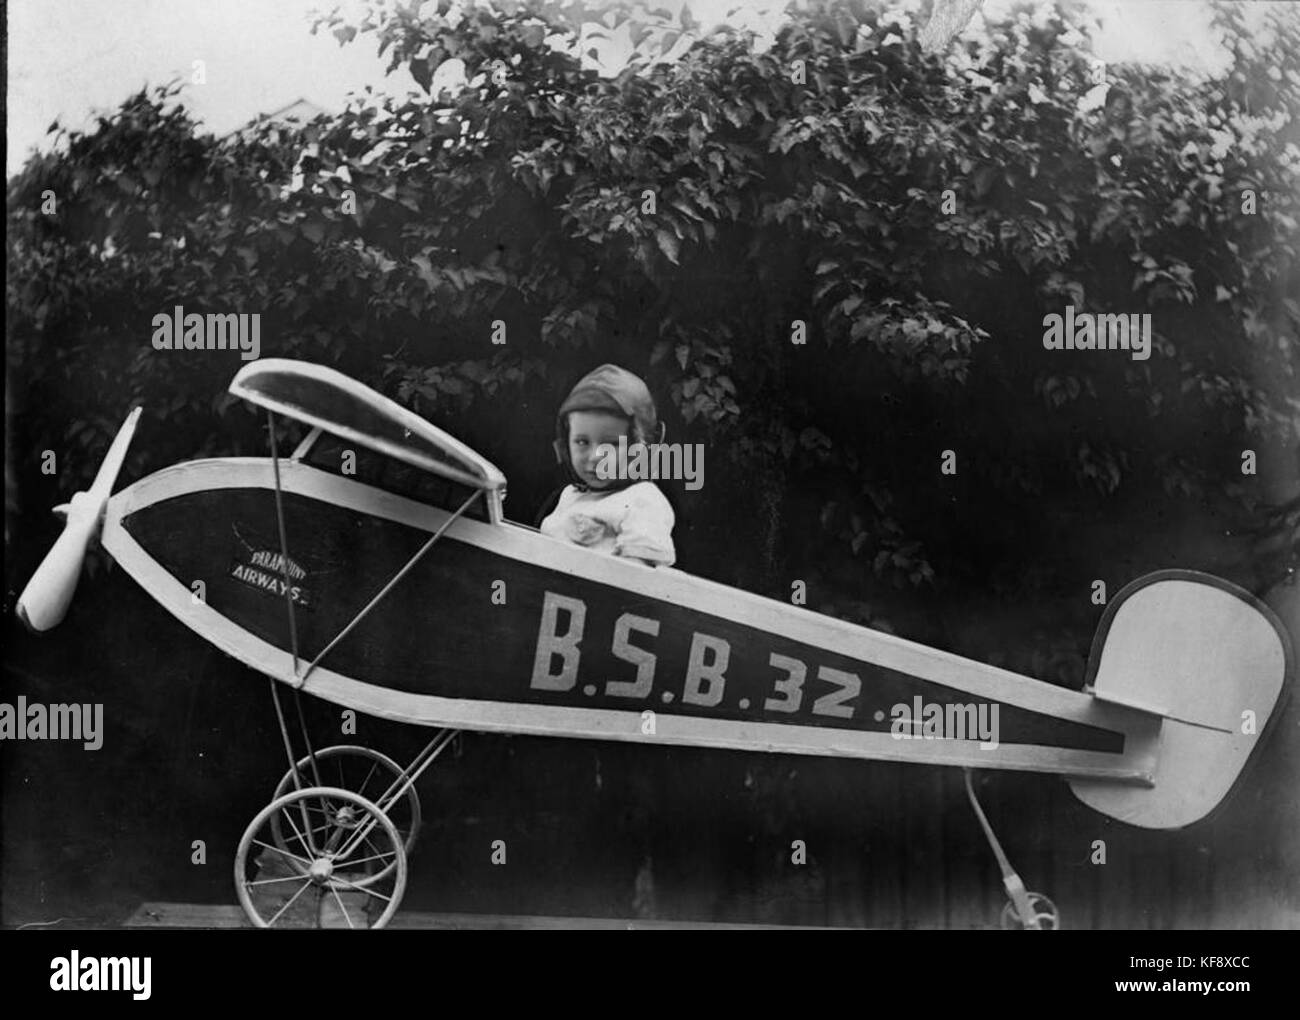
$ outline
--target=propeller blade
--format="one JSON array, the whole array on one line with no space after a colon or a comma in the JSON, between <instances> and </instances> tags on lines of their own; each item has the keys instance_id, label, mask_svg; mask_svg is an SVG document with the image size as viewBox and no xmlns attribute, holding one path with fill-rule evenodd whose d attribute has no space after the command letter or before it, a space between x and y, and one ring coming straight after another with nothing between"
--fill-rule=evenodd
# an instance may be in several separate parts
<instances>
[{"instance_id":1,"label":"propeller blade","mask_svg":"<svg viewBox=\"0 0 1300 1020\"><path fill-rule=\"evenodd\" d=\"M143 408L137 407L129 414L110 447L89 491L76 493L68 506L64 530L22 592L17 605L17 614L22 623L31 630L42 632L55 627L65 616L76 588L89 544L98 531L104 510Z\"/></svg>"},{"instance_id":2,"label":"propeller blade","mask_svg":"<svg viewBox=\"0 0 1300 1020\"><path fill-rule=\"evenodd\" d=\"M123 463L143 408L139 406L131 411L121 427L103 460L89 492L93 498L106 502L111 493L114 483Z\"/></svg>"}]
</instances>

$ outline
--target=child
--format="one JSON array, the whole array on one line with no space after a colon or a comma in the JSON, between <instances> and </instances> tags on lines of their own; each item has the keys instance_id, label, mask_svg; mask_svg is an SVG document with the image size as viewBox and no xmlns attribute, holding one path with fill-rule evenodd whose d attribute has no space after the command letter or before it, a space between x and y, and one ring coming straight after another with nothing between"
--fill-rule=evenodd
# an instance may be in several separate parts
<instances>
[{"instance_id":1,"label":"child","mask_svg":"<svg viewBox=\"0 0 1300 1020\"><path fill-rule=\"evenodd\" d=\"M659 442L661 431L653 398L641 378L613 364L604 364L581 379L562 404L557 415L556 456L567 469L572 483L564 488L553 511L541 521L540 532L600 552L637 559L650 565L672 565L676 556L671 534L676 518L667 499L654 483L617 477L601 478L596 468L603 455L608 465L617 465L618 440L625 435L629 450L639 443Z\"/></svg>"}]
</instances>

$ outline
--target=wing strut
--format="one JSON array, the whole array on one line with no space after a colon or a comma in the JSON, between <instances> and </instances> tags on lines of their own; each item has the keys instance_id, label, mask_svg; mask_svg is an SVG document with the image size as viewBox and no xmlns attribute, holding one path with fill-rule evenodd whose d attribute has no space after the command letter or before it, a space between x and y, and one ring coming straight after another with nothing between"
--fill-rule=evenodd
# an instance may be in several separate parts
<instances>
[{"instance_id":1,"label":"wing strut","mask_svg":"<svg viewBox=\"0 0 1300 1020\"><path fill-rule=\"evenodd\" d=\"M324 657L345 638L357 624L403 579L442 536L454 521L464 513L475 499L481 495L482 489L475 489L471 494L451 515L380 591L353 618L325 647L308 665L301 678L303 683Z\"/></svg>"},{"instance_id":2,"label":"wing strut","mask_svg":"<svg viewBox=\"0 0 1300 1020\"><path fill-rule=\"evenodd\" d=\"M299 668L298 639L293 601L288 570L289 558L283 508L283 504L278 452L275 431L274 413L268 410L267 413L271 455L274 475L276 512L280 547L280 560L281 578L284 588L288 617L290 642L293 659L293 671L297 687L301 687L302 680L298 678Z\"/></svg>"},{"instance_id":3,"label":"wing strut","mask_svg":"<svg viewBox=\"0 0 1300 1020\"><path fill-rule=\"evenodd\" d=\"M300 731L308 752L315 784L321 785L314 749L308 732L299 691L306 678L299 676L299 647L292 593L288 571L289 561L277 443L276 439L274 413L268 409L267 416L275 489L275 501L280 552L280 568L288 615L289 633L293 664L295 705ZM292 746L286 725L276 682L272 678L270 686L290 768L294 773L295 788L300 789ZM300 809L303 825L311 829L304 802Z\"/></svg>"},{"instance_id":4,"label":"wing strut","mask_svg":"<svg viewBox=\"0 0 1300 1020\"><path fill-rule=\"evenodd\" d=\"M482 492L478 487L374 597L304 669L300 671L299 643L288 569L289 557L274 414L268 409L271 455L274 473L275 502L280 553L281 579L285 590L291 651L293 656L293 691L300 732L306 746L314 787L323 787L316 755L309 735L302 706L301 690L308 677L322 659L395 587ZM425 770L454 739L458 732L447 727L439 730L409 768L403 769L378 801L381 812L385 812L410 789ZM295 790L302 791L304 780L294 754L277 682L273 677L269 683ZM346 858L364 841L378 822L371 816L367 823L351 834L342 850L337 851L336 856ZM298 804L301 830L313 852L317 852L315 832L308 811L308 800L304 797Z\"/></svg>"}]
</instances>

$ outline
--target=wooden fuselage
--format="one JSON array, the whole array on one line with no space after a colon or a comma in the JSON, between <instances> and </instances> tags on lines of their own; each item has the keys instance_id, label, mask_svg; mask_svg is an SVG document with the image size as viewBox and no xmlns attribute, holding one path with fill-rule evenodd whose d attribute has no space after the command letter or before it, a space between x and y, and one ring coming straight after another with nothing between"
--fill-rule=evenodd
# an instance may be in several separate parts
<instances>
[{"instance_id":1,"label":"wooden fuselage","mask_svg":"<svg viewBox=\"0 0 1300 1020\"><path fill-rule=\"evenodd\" d=\"M143 479L112 497L102 539L113 557L164 607L207 640L257 670L338 704L384 718L431 726L1042 771L1143 783L1153 773L1159 718L671 569L600 555L513 523L458 518L405 578L305 678L304 669L452 515L446 511L295 460L280 461L289 562L281 560L271 459L229 458L184 463ZM297 672L290 649L287 598L293 599L299 649Z\"/></svg>"}]
</instances>

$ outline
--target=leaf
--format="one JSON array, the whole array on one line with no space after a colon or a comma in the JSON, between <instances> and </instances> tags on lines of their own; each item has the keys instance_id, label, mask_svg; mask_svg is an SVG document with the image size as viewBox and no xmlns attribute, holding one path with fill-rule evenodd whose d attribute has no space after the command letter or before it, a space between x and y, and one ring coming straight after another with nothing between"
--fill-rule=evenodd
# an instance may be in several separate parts
<instances>
[{"instance_id":1,"label":"leaf","mask_svg":"<svg viewBox=\"0 0 1300 1020\"><path fill-rule=\"evenodd\" d=\"M999 173L999 168L988 165L983 165L975 172L973 180L976 197L982 199L990 190Z\"/></svg>"},{"instance_id":2,"label":"leaf","mask_svg":"<svg viewBox=\"0 0 1300 1020\"><path fill-rule=\"evenodd\" d=\"M436 64L432 64L432 55L424 59L412 59L409 63L409 73L425 92L431 92L431 83Z\"/></svg>"},{"instance_id":3,"label":"leaf","mask_svg":"<svg viewBox=\"0 0 1300 1020\"><path fill-rule=\"evenodd\" d=\"M441 281L430 260L425 256L415 256L410 260L416 267L418 276L430 290L437 289L440 285Z\"/></svg>"},{"instance_id":4,"label":"leaf","mask_svg":"<svg viewBox=\"0 0 1300 1020\"><path fill-rule=\"evenodd\" d=\"M668 259L675 265L679 264L680 242L673 232L660 228L656 233L656 239L660 248Z\"/></svg>"},{"instance_id":5,"label":"leaf","mask_svg":"<svg viewBox=\"0 0 1300 1020\"><path fill-rule=\"evenodd\" d=\"M325 224L317 220L308 220L301 225L301 232L305 238L314 244L318 244L324 239L326 231Z\"/></svg>"},{"instance_id":6,"label":"leaf","mask_svg":"<svg viewBox=\"0 0 1300 1020\"><path fill-rule=\"evenodd\" d=\"M703 217L699 213L685 198L675 198L670 202L671 206L681 212L685 215L697 221L702 221Z\"/></svg>"}]
</instances>

